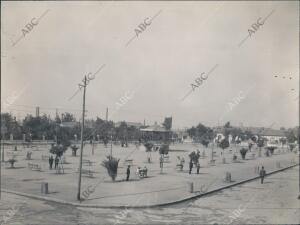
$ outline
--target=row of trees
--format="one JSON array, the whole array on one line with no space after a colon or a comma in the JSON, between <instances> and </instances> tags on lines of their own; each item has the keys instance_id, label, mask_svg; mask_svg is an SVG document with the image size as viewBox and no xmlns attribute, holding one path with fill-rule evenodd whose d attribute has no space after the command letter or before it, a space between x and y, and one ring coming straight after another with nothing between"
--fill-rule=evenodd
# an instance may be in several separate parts
<instances>
[{"instance_id":1,"label":"row of trees","mask_svg":"<svg viewBox=\"0 0 300 225\"><path fill-rule=\"evenodd\" d=\"M76 123L76 119L72 114L68 113L63 114L62 117L57 117L52 120L49 116L43 115L39 117L34 117L31 115L27 115L22 122L18 122L10 113L1 113L1 128L2 126L1 138L9 139L12 133L14 140L22 140L24 133L27 141L34 140L41 140L43 137L47 140L54 140L55 138L60 139L65 139L74 140L75 134L80 139L80 132L81 128L79 122ZM84 128L84 140L106 140L111 139L112 135L114 140L136 140L140 138L140 132L136 127L127 125L126 122L122 122L120 126L116 126L112 121L106 121L97 117L96 120L86 120L86 124L90 124ZM65 127L60 125L65 122L74 122L71 127Z\"/></svg>"},{"instance_id":2,"label":"row of trees","mask_svg":"<svg viewBox=\"0 0 300 225\"><path fill-rule=\"evenodd\" d=\"M221 141L221 137L217 137L216 134L211 128L199 123L198 125L194 127L194 126L187 130L187 131L189 135L194 141L202 144L205 146L214 139L217 138L218 143L219 142ZM258 141L254 134L251 131L247 130L243 131L243 130L237 127L232 127L228 121L223 127L224 135L227 140L230 134L232 137L232 143L239 143L242 141L246 141L251 139L254 143ZM292 129L285 130L285 129L283 130L286 136L286 138L281 138L280 141L282 144L291 143L297 141L297 137L295 133L297 133Z\"/></svg>"}]
</instances>

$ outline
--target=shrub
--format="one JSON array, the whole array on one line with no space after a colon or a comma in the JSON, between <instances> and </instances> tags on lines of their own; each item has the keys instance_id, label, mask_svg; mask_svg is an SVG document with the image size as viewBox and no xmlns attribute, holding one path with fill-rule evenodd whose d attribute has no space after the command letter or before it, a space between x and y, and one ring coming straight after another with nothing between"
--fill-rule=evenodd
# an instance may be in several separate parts
<instances>
[{"instance_id":1,"label":"shrub","mask_svg":"<svg viewBox=\"0 0 300 225\"><path fill-rule=\"evenodd\" d=\"M289 144L290 151L292 152L293 150L296 146L295 144Z\"/></svg>"},{"instance_id":2,"label":"shrub","mask_svg":"<svg viewBox=\"0 0 300 225\"><path fill-rule=\"evenodd\" d=\"M151 152L153 145L152 143L148 142L144 144L145 148L146 148L146 152Z\"/></svg>"},{"instance_id":3,"label":"shrub","mask_svg":"<svg viewBox=\"0 0 300 225\"><path fill-rule=\"evenodd\" d=\"M167 155L169 151L169 145L167 144L162 144L159 150L160 155L161 154L163 154Z\"/></svg>"},{"instance_id":4,"label":"shrub","mask_svg":"<svg viewBox=\"0 0 300 225\"><path fill-rule=\"evenodd\" d=\"M209 141L205 139L202 139L201 142L201 144L207 148L209 143Z\"/></svg>"},{"instance_id":5,"label":"shrub","mask_svg":"<svg viewBox=\"0 0 300 225\"><path fill-rule=\"evenodd\" d=\"M245 148L241 148L243 149L240 149L240 153L242 157L243 160L245 160L246 155L248 151L249 150Z\"/></svg>"},{"instance_id":6,"label":"shrub","mask_svg":"<svg viewBox=\"0 0 300 225\"><path fill-rule=\"evenodd\" d=\"M67 149L67 147L62 145L52 145L50 151L50 153L54 154L58 157L61 157L63 154Z\"/></svg>"},{"instance_id":7,"label":"shrub","mask_svg":"<svg viewBox=\"0 0 300 225\"><path fill-rule=\"evenodd\" d=\"M273 146L269 146L265 148L270 151L271 155L273 155L274 151L277 147Z\"/></svg>"},{"instance_id":8,"label":"shrub","mask_svg":"<svg viewBox=\"0 0 300 225\"><path fill-rule=\"evenodd\" d=\"M103 160L102 164L101 165L107 169L108 174L112 179L114 182L117 176L118 164L120 159L115 158L111 156L107 156L107 159Z\"/></svg>"}]
</instances>

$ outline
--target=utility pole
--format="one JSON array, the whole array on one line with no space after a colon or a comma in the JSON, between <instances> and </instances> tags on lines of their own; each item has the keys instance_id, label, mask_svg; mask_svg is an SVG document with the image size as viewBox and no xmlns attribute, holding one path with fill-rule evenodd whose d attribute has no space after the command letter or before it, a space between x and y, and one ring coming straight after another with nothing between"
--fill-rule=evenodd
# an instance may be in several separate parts
<instances>
[{"instance_id":1,"label":"utility pole","mask_svg":"<svg viewBox=\"0 0 300 225\"><path fill-rule=\"evenodd\" d=\"M77 200L81 200L80 194L81 190L81 182L82 170L82 166L83 148L83 138L84 128L85 110L85 104L86 92L86 88L90 80L94 79L94 77L92 78L88 76L89 77L85 76L83 80L83 84L79 84L79 88L80 90L83 86L84 91L83 92L83 104L82 115L81 132L81 141L80 154L79 171L78 189L77 196Z\"/></svg>"},{"instance_id":2,"label":"utility pole","mask_svg":"<svg viewBox=\"0 0 300 225\"><path fill-rule=\"evenodd\" d=\"M112 159L112 141L113 135L111 133L111 142L110 155Z\"/></svg>"},{"instance_id":3,"label":"utility pole","mask_svg":"<svg viewBox=\"0 0 300 225\"><path fill-rule=\"evenodd\" d=\"M106 123L108 120L108 108L106 108Z\"/></svg>"}]
</instances>

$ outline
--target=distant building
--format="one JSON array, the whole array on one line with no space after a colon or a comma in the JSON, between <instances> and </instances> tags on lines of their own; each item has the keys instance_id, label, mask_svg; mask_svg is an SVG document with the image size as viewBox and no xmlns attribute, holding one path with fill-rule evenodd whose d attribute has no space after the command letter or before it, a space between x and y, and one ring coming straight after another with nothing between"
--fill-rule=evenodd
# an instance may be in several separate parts
<instances>
[{"instance_id":1,"label":"distant building","mask_svg":"<svg viewBox=\"0 0 300 225\"><path fill-rule=\"evenodd\" d=\"M166 130L166 128L160 125L156 124L153 125L149 126L145 128L140 129L143 138L149 140L157 141L161 141L165 140L170 137L171 130Z\"/></svg>"}]
</instances>

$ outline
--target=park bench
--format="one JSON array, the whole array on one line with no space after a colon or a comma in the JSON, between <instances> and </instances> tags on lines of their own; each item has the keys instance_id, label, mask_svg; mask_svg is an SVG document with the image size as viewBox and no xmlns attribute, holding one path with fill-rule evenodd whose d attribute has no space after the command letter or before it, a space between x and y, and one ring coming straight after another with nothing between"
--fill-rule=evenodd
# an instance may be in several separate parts
<instances>
[{"instance_id":1,"label":"park bench","mask_svg":"<svg viewBox=\"0 0 300 225\"><path fill-rule=\"evenodd\" d=\"M49 160L49 156L47 155L43 155L41 156L43 161L45 161Z\"/></svg>"},{"instance_id":2,"label":"park bench","mask_svg":"<svg viewBox=\"0 0 300 225\"><path fill-rule=\"evenodd\" d=\"M85 175L89 177L93 177L95 172L91 170L83 169L81 171L82 175ZM77 173L79 173L79 169L78 168Z\"/></svg>"},{"instance_id":3,"label":"park bench","mask_svg":"<svg viewBox=\"0 0 300 225\"><path fill-rule=\"evenodd\" d=\"M89 160L84 160L83 158L82 162L84 166L85 165L92 166L92 164L96 163Z\"/></svg>"},{"instance_id":4,"label":"park bench","mask_svg":"<svg viewBox=\"0 0 300 225\"><path fill-rule=\"evenodd\" d=\"M209 165L216 165L215 162L217 160L210 160Z\"/></svg>"},{"instance_id":5,"label":"park bench","mask_svg":"<svg viewBox=\"0 0 300 225\"><path fill-rule=\"evenodd\" d=\"M28 168L35 171L41 171L41 166L37 164L29 163L28 164Z\"/></svg>"},{"instance_id":6,"label":"park bench","mask_svg":"<svg viewBox=\"0 0 300 225\"><path fill-rule=\"evenodd\" d=\"M183 169L183 164L177 164L176 167L176 169L182 171Z\"/></svg>"},{"instance_id":7,"label":"park bench","mask_svg":"<svg viewBox=\"0 0 300 225\"><path fill-rule=\"evenodd\" d=\"M126 159L128 160L124 160L124 165L133 165L133 159Z\"/></svg>"}]
</instances>

